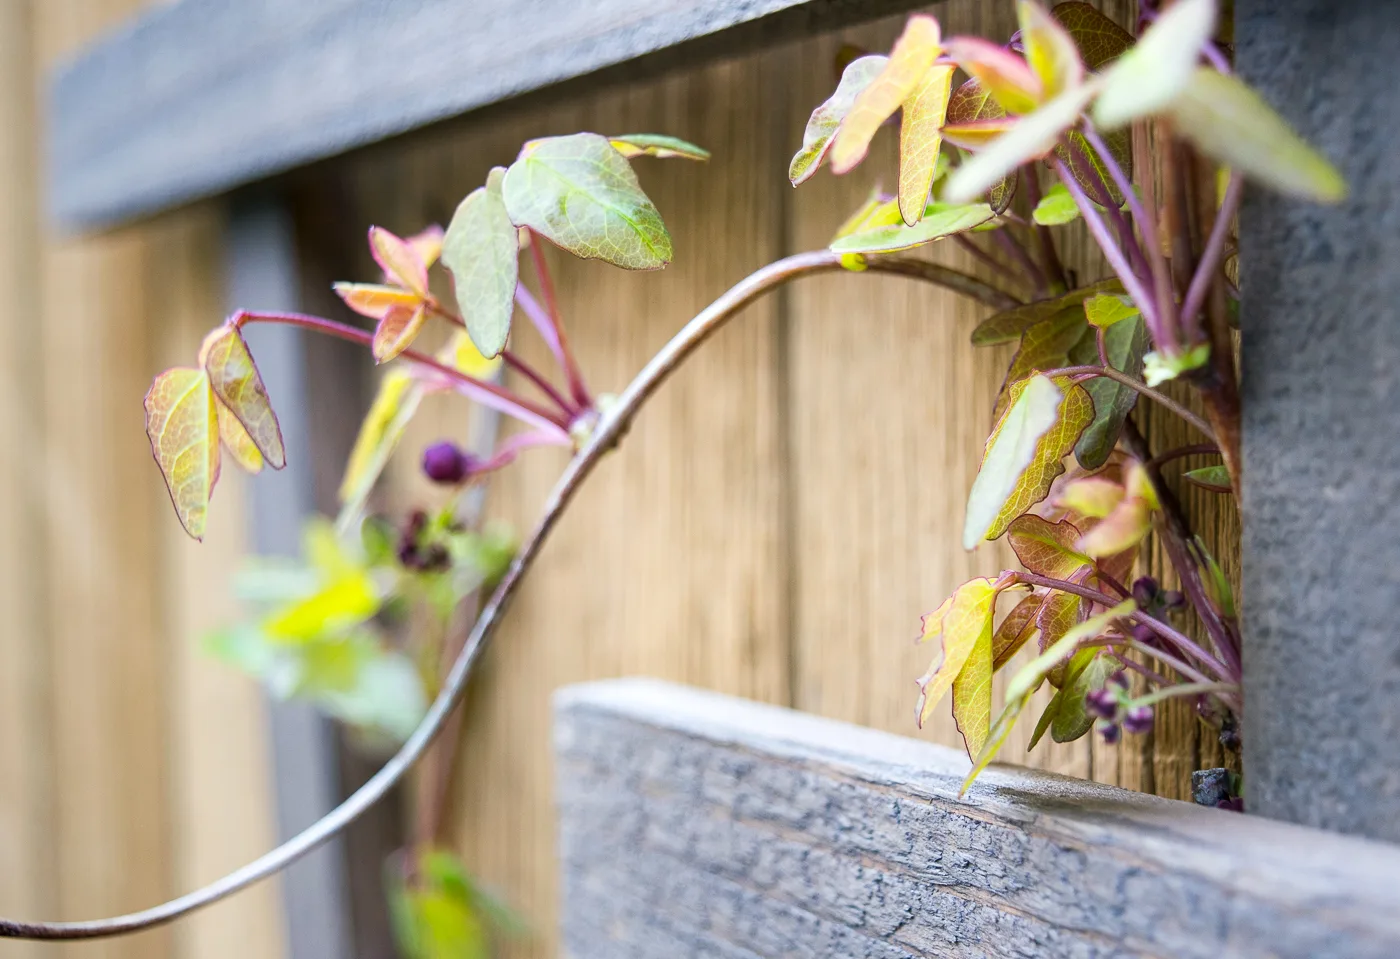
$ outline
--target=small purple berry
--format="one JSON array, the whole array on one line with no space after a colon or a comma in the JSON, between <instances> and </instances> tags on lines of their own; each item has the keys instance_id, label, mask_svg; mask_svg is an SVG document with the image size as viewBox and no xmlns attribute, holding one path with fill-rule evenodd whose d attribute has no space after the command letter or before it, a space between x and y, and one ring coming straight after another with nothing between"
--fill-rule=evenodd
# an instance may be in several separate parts
<instances>
[{"instance_id":1,"label":"small purple berry","mask_svg":"<svg viewBox=\"0 0 1400 959\"><path fill-rule=\"evenodd\" d=\"M1154 577L1144 576L1137 579L1132 585L1132 594L1139 607L1145 609L1151 608L1158 599L1160 588Z\"/></svg>"},{"instance_id":2,"label":"small purple berry","mask_svg":"<svg viewBox=\"0 0 1400 959\"><path fill-rule=\"evenodd\" d=\"M454 485L461 483L470 476L476 463L474 458L451 441L442 441L426 448L423 454L422 468L428 478L437 483Z\"/></svg>"},{"instance_id":3,"label":"small purple berry","mask_svg":"<svg viewBox=\"0 0 1400 959\"><path fill-rule=\"evenodd\" d=\"M1112 745L1118 743L1121 737L1121 727L1117 724L1101 720L1096 724L1096 728L1106 744Z\"/></svg>"},{"instance_id":4,"label":"small purple berry","mask_svg":"<svg viewBox=\"0 0 1400 959\"><path fill-rule=\"evenodd\" d=\"M1151 706L1135 706L1128 709L1125 714L1122 723L1124 730L1132 734L1144 734L1152 730L1154 719L1154 713Z\"/></svg>"},{"instance_id":5,"label":"small purple berry","mask_svg":"<svg viewBox=\"0 0 1400 959\"><path fill-rule=\"evenodd\" d=\"M1088 691L1085 697L1085 704L1086 710L1103 719L1110 720L1116 715L1118 708L1118 701L1116 695L1111 691L1105 688Z\"/></svg>"},{"instance_id":6,"label":"small purple berry","mask_svg":"<svg viewBox=\"0 0 1400 959\"><path fill-rule=\"evenodd\" d=\"M1132 636L1135 641L1151 646L1155 648L1158 644L1158 636L1155 630L1150 626L1144 623L1137 623L1132 628Z\"/></svg>"},{"instance_id":7,"label":"small purple berry","mask_svg":"<svg viewBox=\"0 0 1400 959\"><path fill-rule=\"evenodd\" d=\"M1168 590L1161 593L1161 601L1164 608L1169 609L1175 609L1184 608L1186 604L1186 600L1184 594L1178 590Z\"/></svg>"},{"instance_id":8,"label":"small purple berry","mask_svg":"<svg viewBox=\"0 0 1400 959\"><path fill-rule=\"evenodd\" d=\"M1130 685L1130 681L1125 671L1118 670L1109 676L1109 681L1122 689L1127 690Z\"/></svg>"}]
</instances>

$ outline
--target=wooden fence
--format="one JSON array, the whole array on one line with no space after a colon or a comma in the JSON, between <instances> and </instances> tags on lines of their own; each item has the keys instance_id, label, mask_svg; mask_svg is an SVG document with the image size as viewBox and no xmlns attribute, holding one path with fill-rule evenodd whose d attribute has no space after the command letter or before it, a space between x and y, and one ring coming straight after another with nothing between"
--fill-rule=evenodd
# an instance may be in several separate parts
<instances>
[{"instance_id":1,"label":"wooden fence","mask_svg":"<svg viewBox=\"0 0 1400 959\"><path fill-rule=\"evenodd\" d=\"M471 690L453 805L454 840L472 868L525 916L533 931L520 955L554 955L559 894L550 749L550 691L568 682L636 674L668 679L913 736L914 684L930 653L911 644L920 617L964 579L1014 564L1000 544L967 555L959 547L963 510L1008 354L968 345L980 307L902 279L844 275L811 279L752 306L657 397L557 530ZM225 478L205 545L184 543L140 434L140 398L153 372L186 356L223 311L222 206L212 201L95 237L47 239L36 204L38 124L29 97L51 63L141 4L135 0L3 0L0 106L26 134L0 151L0 320L7 335L0 378L16 391L5 415L0 493L0 651L13 666L0 679L0 913L77 917L145 906L252 857L274 841L266 721L260 693L195 650L197 633L235 612L223 580L245 548L244 488ZM298 242L317 281L373 275L357 239L371 222L402 232L447 219L459 198L530 137L568 132L653 130L686 137L714 151L709 165L641 163L640 176L676 236L676 262L665 273L638 275L554 256L571 337L595 389L618 389L690 315L751 270L789 252L820 247L881 175L893 179L893 144L883 141L862 170L841 179L823 175L794 193L785 174L809 110L829 94L841 44L886 49L902 17L624 83L596 80L530 95L285 176L276 185L298 213ZM1219 763L1219 751L1188 710L1164 708L1155 734L1109 748L1088 738L1026 755L1010 743L1008 760L1184 799L1191 768ZM281 944L277 891L266 885L161 933L76 949L86 956L278 956ZM491 486L488 515L526 530L563 460L548 452L530 455ZM423 443L467 428L461 405L435 404L414 428L382 500L392 510L435 499L412 462ZM1010 3L952 0L934 8L948 31L1008 35L1014 28ZM367 381L320 379L312 407L364 402ZM1225 541L1235 517L1193 500L1211 540ZM1084 276L1107 272L1082 239L1066 258ZM948 746L961 743L950 717L941 715L922 737ZM322 488L340 467L334 458L315 465ZM957 250L938 250L940 260L977 271ZM540 345L521 335L524 356L545 362ZM1126 0L1103 5L1125 23ZM1148 432L1170 428L1148 413Z\"/></svg>"}]
</instances>

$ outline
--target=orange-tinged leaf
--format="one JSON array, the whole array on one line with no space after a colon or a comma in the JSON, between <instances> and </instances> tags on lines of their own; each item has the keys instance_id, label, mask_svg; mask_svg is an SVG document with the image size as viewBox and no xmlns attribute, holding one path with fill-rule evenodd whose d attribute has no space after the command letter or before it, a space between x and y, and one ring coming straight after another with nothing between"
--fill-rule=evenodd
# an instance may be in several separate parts
<instances>
[{"instance_id":1,"label":"orange-tinged leaf","mask_svg":"<svg viewBox=\"0 0 1400 959\"><path fill-rule=\"evenodd\" d=\"M1017 123L1014 117L1006 116L1000 118L945 125L942 129L942 135L953 145L972 151L979 151L1011 129Z\"/></svg>"},{"instance_id":2,"label":"orange-tinged leaf","mask_svg":"<svg viewBox=\"0 0 1400 959\"><path fill-rule=\"evenodd\" d=\"M879 127L900 108L921 83L941 51L941 35L937 20L927 15L915 15L910 18L883 68L858 95L836 134L831 150L832 171L839 174L853 169L866 155L870 141Z\"/></svg>"},{"instance_id":3,"label":"orange-tinged leaf","mask_svg":"<svg viewBox=\"0 0 1400 959\"><path fill-rule=\"evenodd\" d=\"M924 79L904 103L900 134L899 177L898 193L899 207L905 223L913 227L921 218L929 198L940 154L941 138L940 129L945 121L955 67L949 66L933 66L926 71Z\"/></svg>"},{"instance_id":4,"label":"orange-tinged leaf","mask_svg":"<svg viewBox=\"0 0 1400 959\"><path fill-rule=\"evenodd\" d=\"M1082 598L1076 595L1059 591L1051 591L1037 612L1036 627L1039 633L1039 647L1043 651L1051 647L1081 620L1087 604ZM1047 675L1052 685L1060 686L1063 678L1059 667L1052 667Z\"/></svg>"},{"instance_id":5,"label":"orange-tinged leaf","mask_svg":"<svg viewBox=\"0 0 1400 959\"><path fill-rule=\"evenodd\" d=\"M216 407L217 399L204 369L174 368L157 376L145 397L146 427L154 458L163 475L173 506L186 532L196 540L202 540L206 524L208 504L219 475L220 455Z\"/></svg>"},{"instance_id":6,"label":"orange-tinged leaf","mask_svg":"<svg viewBox=\"0 0 1400 959\"><path fill-rule=\"evenodd\" d=\"M1176 0L1158 18L1131 49L1120 56L1102 76L1102 87L1093 110L1094 122L1104 130L1116 129L1137 118L1162 112L1183 92L1195 70L1204 44L1212 37L1216 20L1216 0Z\"/></svg>"},{"instance_id":7,"label":"orange-tinged leaf","mask_svg":"<svg viewBox=\"0 0 1400 959\"><path fill-rule=\"evenodd\" d=\"M1097 477L1084 477L1067 484L1060 496L1058 505L1090 518L1102 518L1110 514L1124 498L1125 491L1123 486L1108 479Z\"/></svg>"},{"instance_id":8,"label":"orange-tinged leaf","mask_svg":"<svg viewBox=\"0 0 1400 959\"><path fill-rule=\"evenodd\" d=\"M849 112L857 97L884 68L889 58L882 56L864 56L853 61L845 67L836 90L831 97L813 111L806 127L802 146L792 159L789 170L790 181L796 187L816 173L831 147L838 130Z\"/></svg>"},{"instance_id":9,"label":"orange-tinged leaf","mask_svg":"<svg viewBox=\"0 0 1400 959\"><path fill-rule=\"evenodd\" d=\"M276 470L282 469L286 463L284 443L279 424L254 360L240 331L235 327L227 324L211 332L203 342L199 356L214 392L223 404L238 420L269 466Z\"/></svg>"},{"instance_id":10,"label":"orange-tinged leaf","mask_svg":"<svg viewBox=\"0 0 1400 959\"><path fill-rule=\"evenodd\" d=\"M952 712L970 759L979 754L989 734L991 717L993 664L992 643L989 634L986 639L975 644L952 685ZM990 633L990 616L987 625Z\"/></svg>"},{"instance_id":11,"label":"orange-tinged leaf","mask_svg":"<svg viewBox=\"0 0 1400 959\"><path fill-rule=\"evenodd\" d=\"M421 304L414 309L396 308L388 312L378 325L375 331L372 343L372 353L377 363L383 363L397 356L410 346L425 322L427 309Z\"/></svg>"},{"instance_id":12,"label":"orange-tinged leaf","mask_svg":"<svg viewBox=\"0 0 1400 959\"><path fill-rule=\"evenodd\" d=\"M918 707L918 724L922 726L934 708L951 686L978 644L984 645L990 655L993 619L999 586L991 577L979 577L962 585L936 610L924 618L921 642L941 641L940 652L925 675L918 681L921 691Z\"/></svg>"},{"instance_id":13,"label":"orange-tinged leaf","mask_svg":"<svg viewBox=\"0 0 1400 959\"><path fill-rule=\"evenodd\" d=\"M950 177L942 195L949 202L966 201L981 194L1026 163L1039 158L1050 152L1064 132L1079 121L1082 111L1094 95L1093 85L1086 83L1067 90L1034 111L1021 117L1014 127L963 163Z\"/></svg>"},{"instance_id":14,"label":"orange-tinged leaf","mask_svg":"<svg viewBox=\"0 0 1400 959\"><path fill-rule=\"evenodd\" d=\"M240 467L247 472L255 475L261 472L266 461L254 442L235 415L219 401L217 405L217 421L220 440Z\"/></svg>"},{"instance_id":15,"label":"orange-tinged leaf","mask_svg":"<svg viewBox=\"0 0 1400 959\"><path fill-rule=\"evenodd\" d=\"M1084 65L1091 70L1098 70L1118 57L1133 45L1134 39L1130 33L1090 4L1076 1L1057 4L1051 12L1052 16L1066 29L1077 45Z\"/></svg>"},{"instance_id":16,"label":"orange-tinged leaf","mask_svg":"<svg viewBox=\"0 0 1400 959\"><path fill-rule=\"evenodd\" d=\"M1067 30L1040 5L1032 0L1018 0L1018 17L1026 61L1041 82L1044 97L1053 97L1082 81L1084 70L1077 45Z\"/></svg>"},{"instance_id":17,"label":"orange-tinged leaf","mask_svg":"<svg viewBox=\"0 0 1400 959\"><path fill-rule=\"evenodd\" d=\"M1335 204L1347 196L1347 183L1336 167L1299 137L1262 97L1237 78L1203 67L1197 69L1170 109L1178 130L1206 155L1284 194Z\"/></svg>"},{"instance_id":18,"label":"orange-tinged leaf","mask_svg":"<svg viewBox=\"0 0 1400 959\"><path fill-rule=\"evenodd\" d=\"M1036 618L1041 605L1047 597L1045 593L1037 592L1025 597L1005 617L994 633L992 643L993 671L1001 669L1037 632Z\"/></svg>"},{"instance_id":19,"label":"orange-tinged leaf","mask_svg":"<svg viewBox=\"0 0 1400 959\"><path fill-rule=\"evenodd\" d=\"M413 236L406 238L408 245L415 251L426 268L430 268L438 259L441 253L444 237L444 231L441 226L433 224Z\"/></svg>"},{"instance_id":20,"label":"orange-tinged leaf","mask_svg":"<svg viewBox=\"0 0 1400 959\"><path fill-rule=\"evenodd\" d=\"M369 243L372 256L384 272L386 279L398 284L422 297L427 295L428 289L427 267L418 250L409 242L381 227L372 226L369 231Z\"/></svg>"},{"instance_id":21,"label":"orange-tinged leaf","mask_svg":"<svg viewBox=\"0 0 1400 959\"><path fill-rule=\"evenodd\" d=\"M1023 565L1032 572L1055 579L1068 580L1086 566L1092 565L1092 559L1075 548L1081 532L1068 521L1053 523L1035 514L1026 514L1013 521L1007 529L1008 541Z\"/></svg>"},{"instance_id":22,"label":"orange-tinged leaf","mask_svg":"<svg viewBox=\"0 0 1400 959\"><path fill-rule=\"evenodd\" d=\"M1066 377L1054 381L1041 374L1036 374L1012 386L1010 403L988 438L980 471L969 496L963 540L965 549L973 549L980 540L998 538L1014 519L1045 498L1055 478L1065 469L1062 462L1094 415L1092 403L1086 392Z\"/></svg>"},{"instance_id":23,"label":"orange-tinged leaf","mask_svg":"<svg viewBox=\"0 0 1400 959\"><path fill-rule=\"evenodd\" d=\"M1114 278L1077 289L1057 297L1033 302L996 314L980 323L973 331L971 341L974 346L993 345L1014 340L1035 325L1055 317L1067 308L1079 308L1087 299L1101 292L1122 292L1121 283Z\"/></svg>"},{"instance_id":24,"label":"orange-tinged leaf","mask_svg":"<svg viewBox=\"0 0 1400 959\"><path fill-rule=\"evenodd\" d=\"M1023 114L1033 112L1045 97L1044 87L1039 77L1021 57L1003 47L982 39L962 36L949 39L946 45L946 53L973 78L978 80L996 102L1011 114Z\"/></svg>"},{"instance_id":25,"label":"orange-tinged leaf","mask_svg":"<svg viewBox=\"0 0 1400 959\"><path fill-rule=\"evenodd\" d=\"M1078 547L1087 554L1094 557L1116 555L1137 546L1152 529L1151 510L1148 504L1141 499L1125 497L1113 511L1083 536Z\"/></svg>"},{"instance_id":26,"label":"orange-tinged leaf","mask_svg":"<svg viewBox=\"0 0 1400 959\"><path fill-rule=\"evenodd\" d=\"M377 320L382 319L390 310L398 308L412 309L423 299L419 295L401 287L376 284L361 284L338 282L333 285L333 290L337 293L350 309L361 315Z\"/></svg>"}]
</instances>

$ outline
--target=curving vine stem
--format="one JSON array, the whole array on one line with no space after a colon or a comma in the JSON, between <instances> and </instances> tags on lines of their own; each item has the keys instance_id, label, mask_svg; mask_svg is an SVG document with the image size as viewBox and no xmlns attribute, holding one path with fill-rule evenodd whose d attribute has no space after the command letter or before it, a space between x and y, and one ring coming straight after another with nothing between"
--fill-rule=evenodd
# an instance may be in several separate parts
<instances>
[{"instance_id":1,"label":"curving vine stem","mask_svg":"<svg viewBox=\"0 0 1400 959\"><path fill-rule=\"evenodd\" d=\"M51 940L93 939L130 933L161 925L226 897L276 873L340 832L384 797L422 757L462 699L471 671L493 636L508 605L555 524L601 458L618 443L641 408L656 390L703 342L758 297L795 279L844 270L839 254L823 251L797 254L767 265L731 288L693 318L644 367L601 418L591 438L570 461L551 492L540 519L479 616L437 696L417 728L393 757L369 780L331 812L288 841L250 863L201 888L149 909L104 919L67 922L33 922L0 918L0 938ZM919 259L886 258L867 261L867 272L900 275L942 286L1001 311L1021 303L997 288L958 271Z\"/></svg>"}]
</instances>

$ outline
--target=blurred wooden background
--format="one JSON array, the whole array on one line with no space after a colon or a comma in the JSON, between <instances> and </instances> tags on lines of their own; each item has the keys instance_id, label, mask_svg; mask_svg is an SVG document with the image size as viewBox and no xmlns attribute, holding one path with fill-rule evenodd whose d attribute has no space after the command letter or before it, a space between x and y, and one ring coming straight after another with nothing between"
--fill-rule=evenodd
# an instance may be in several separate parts
<instances>
[{"instance_id":1,"label":"blurred wooden background","mask_svg":"<svg viewBox=\"0 0 1400 959\"><path fill-rule=\"evenodd\" d=\"M974 476L1008 353L967 344L981 307L903 279L840 275L804 281L749 308L662 391L559 527L471 690L453 804L454 839L471 868L524 916L532 929L519 954L552 956L556 892L549 742L549 691L564 683L632 673L659 676L912 735L916 679L931 653L913 646L920 617L964 579L1014 564L1000 544L966 555L959 546L965 495ZM40 113L34 99L51 64L144 5L138 0L0 0L0 325L0 423L0 914L83 919L150 905L242 863L272 845L274 831L263 694L195 649L198 634L235 613L224 579L245 549L243 486L227 473L204 546L188 543L170 513L141 428L141 397L157 369L186 359L223 311L222 204L212 201L99 236L55 238L41 218ZM789 252L819 247L877 181L894 182L893 137L883 135L869 162L843 179L824 173L794 194L785 172L810 110L830 93L840 43L886 49L902 18L628 86L590 84L537 94L282 178L315 277L370 278L359 239L370 222L404 233L448 219L459 198L530 137L580 130L671 132L712 149L710 165L639 160L640 175L677 239L674 267L642 276L553 256L570 333L594 390L616 390L698 309L754 268ZM57 947L5 946L2 954L205 959L283 954L277 886L267 883L172 927L127 940ZM1189 712L1166 710L1155 733L1110 749L1088 739L1005 758L1178 798L1189 794L1189 771L1216 754ZM492 485L487 512L527 530L564 460L550 452L530 455ZM416 425L382 498L392 510L436 499L414 466L422 444L467 429L463 406L439 402ZM1006 37L1015 28L1010 1L950 0L933 8L947 30ZM315 404L363 403L371 381L322 384ZM1066 259L1088 279L1107 271L1080 237ZM1192 500L1212 539L1236 520ZM941 713L925 737L959 745L951 718ZM967 270L976 266L951 246L930 254ZM528 330L516 344L531 360L548 361ZM1106 10L1126 24L1127 0L1108 0ZM1167 428L1147 414L1148 433ZM333 478L339 461L316 466Z\"/></svg>"}]
</instances>

